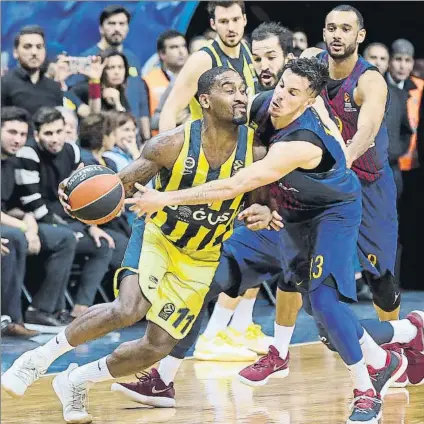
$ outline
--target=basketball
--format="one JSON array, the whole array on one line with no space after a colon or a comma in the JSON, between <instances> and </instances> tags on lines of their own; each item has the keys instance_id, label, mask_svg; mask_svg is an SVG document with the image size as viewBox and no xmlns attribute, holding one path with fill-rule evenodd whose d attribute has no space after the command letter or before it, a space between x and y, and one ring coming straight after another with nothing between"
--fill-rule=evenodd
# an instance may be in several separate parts
<instances>
[{"instance_id":1,"label":"basketball","mask_svg":"<svg viewBox=\"0 0 424 424\"><path fill-rule=\"evenodd\" d=\"M68 202L71 208L72 215L82 222L89 224L99 225L109 222L119 214L122 209L125 197L125 191L121 181L115 172L108 168L100 165L89 165L75 172L69 179L64 191L68 198Z\"/></svg>"}]
</instances>

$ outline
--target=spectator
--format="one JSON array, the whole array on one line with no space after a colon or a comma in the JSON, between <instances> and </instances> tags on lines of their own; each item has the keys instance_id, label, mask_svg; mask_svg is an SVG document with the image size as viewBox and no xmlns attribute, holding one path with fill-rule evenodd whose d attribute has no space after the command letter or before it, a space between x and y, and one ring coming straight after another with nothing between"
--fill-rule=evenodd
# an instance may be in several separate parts
<instances>
[{"instance_id":1,"label":"spectator","mask_svg":"<svg viewBox=\"0 0 424 424\"><path fill-rule=\"evenodd\" d=\"M394 176L397 188L398 199L400 198L403 187L402 175L399 166L398 161L399 157L406 153L412 131L409 124L407 112L407 102L408 96L406 92L393 85L388 85L389 95L390 101L387 113L386 121L389 135L389 147L388 152L389 160ZM380 43L371 43L364 51L363 55L366 60L376 66L382 75L386 74L389 64L389 52L388 47Z\"/></svg>"},{"instance_id":2,"label":"spectator","mask_svg":"<svg viewBox=\"0 0 424 424\"><path fill-rule=\"evenodd\" d=\"M75 144L64 143L64 120L60 112L53 108L41 108L33 118L35 140L31 140L17 155L20 160L16 174L18 184L20 184L21 196L26 212L32 212L39 223L57 224L57 230L66 233L73 232L78 239L76 247L76 252L78 259L88 257L82 264L82 270L75 302L75 306L71 313L72 318L78 316L93 304L96 292L109 266L113 254L114 240L105 232L96 226L89 226L73 219L66 214L61 205L58 196L58 185L77 168L80 163L80 148Z\"/></svg>"},{"instance_id":3,"label":"spectator","mask_svg":"<svg viewBox=\"0 0 424 424\"><path fill-rule=\"evenodd\" d=\"M117 117L117 121L115 133L115 147L110 151L105 151L103 157L108 159L113 162L112 169L116 169L118 172L138 158L141 152L137 145L136 138L136 129L134 117L127 113L119 113ZM128 206L125 210L125 215L129 224L132 225L136 215L134 212L130 211ZM148 185L153 188L152 181Z\"/></svg>"},{"instance_id":4,"label":"spectator","mask_svg":"<svg viewBox=\"0 0 424 424\"><path fill-rule=\"evenodd\" d=\"M44 274L44 279L25 315L25 319L27 323L51 326L59 326L69 323L69 318L65 310L65 300L64 293L68 282L77 242L72 231L45 224L38 224L33 213L23 213L27 203L36 198L23 196L19 199L19 190L21 185L33 176L29 173L23 173L15 179L17 164L14 156L26 151L26 143L29 125L29 115L24 109L13 107L4 107L1 112L2 182L2 190L1 194L2 206L1 216L2 228L2 235L10 240L9 246L10 254L2 263L2 310L13 318L14 324L8 331L8 335L32 335L23 325L23 319L21 307L21 297L25 274L26 254L37 256L36 276Z\"/></svg>"},{"instance_id":5,"label":"spectator","mask_svg":"<svg viewBox=\"0 0 424 424\"><path fill-rule=\"evenodd\" d=\"M85 165L102 165L108 167L114 171L118 172L116 165L112 160L103 155L104 153L112 150L115 144L115 134L118 123L117 113L113 112L104 113L92 115L84 119L81 124L80 133L81 156ZM122 214L100 227L114 239L114 250L111 262L112 269L116 269L120 268L131 232L131 229L125 215Z\"/></svg>"},{"instance_id":6,"label":"spectator","mask_svg":"<svg viewBox=\"0 0 424 424\"><path fill-rule=\"evenodd\" d=\"M404 186L399 211L400 244L402 244L400 273L403 286L409 289L422 289L422 279L420 278L422 265L422 240L424 236L424 225L422 218L424 211L422 196L422 176L424 169L419 167L417 147L417 136L423 123L424 105L424 81L411 75L414 63L414 47L408 40L398 39L391 45L391 55L389 63L389 70L386 75L386 79L389 85L395 85L408 94L407 106L409 122L413 132L411 136L407 153L399 158L399 167L403 173L403 182Z\"/></svg>"},{"instance_id":7,"label":"spectator","mask_svg":"<svg viewBox=\"0 0 424 424\"><path fill-rule=\"evenodd\" d=\"M151 121L152 135L158 134L159 115L162 109L157 110L160 103L163 104L166 99L162 100L163 95L167 88L174 83L176 77L186 62L188 55L187 45L184 35L177 31L173 30L168 30L158 36L157 45L157 51L161 64L160 68L156 68L144 76L149 96L149 104L150 114L152 118L156 113L156 119ZM183 122L188 116L189 112L185 111L180 117L180 122Z\"/></svg>"},{"instance_id":8,"label":"spectator","mask_svg":"<svg viewBox=\"0 0 424 424\"><path fill-rule=\"evenodd\" d=\"M306 33L302 31L295 31L293 34L293 46L294 48L298 48L302 51L303 51L308 48L308 42Z\"/></svg>"},{"instance_id":9,"label":"spectator","mask_svg":"<svg viewBox=\"0 0 424 424\"><path fill-rule=\"evenodd\" d=\"M73 143L77 142L78 136L78 118L75 113L67 108L62 106L59 106L55 108L60 111L64 119L65 123L64 134L65 132L65 142L69 143Z\"/></svg>"},{"instance_id":10,"label":"spectator","mask_svg":"<svg viewBox=\"0 0 424 424\"><path fill-rule=\"evenodd\" d=\"M138 158L141 153L136 142L136 130L135 119L130 113L121 113L117 114L117 120L115 134L115 145L112 150L106 151L104 152L103 156L113 161L115 167L118 172L128 165L134 160Z\"/></svg>"},{"instance_id":11,"label":"spectator","mask_svg":"<svg viewBox=\"0 0 424 424\"><path fill-rule=\"evenodd\" d=\"M208 44L209 40L204 36L203 35L199 35L192 38L189 43L189 54L191 54L199 50Z\"/></svg>"},{"instance_id":12,"label":"spectator","mask_svg":"<svg viewBox=\"0 0 424 424\"><path fill-rule=\"evenodd\" d=\"M94 113L98 113L102 110L130 111L131 109L126 92L126 88L129 75L129 66L125 55L113 49L103 51L101 55L102 62L102 66L89 71L91 78L89 81L82 81L71 88L70 93L78 98L83 104L90 104L91 109Z\"/></svg>"},{"instance_id":13,"label":"spectator","mask_svg":"<svg viewBox=\"0 0 424 424\"><path fill-rule=\"evenodd\" d=\"M148 101L148 97L145 85L140 77L141 67L140 61L134 53L129 49L123 46L123 44L128 34L131 17L130 13L125 7L118 5L110 5L105 8L100 15L99 24L99 30L101 38L98 43L81 54L84 56L95 56L108 49L113 48L124 54L127 59L129 66L129 73L128 84L126 88L126 93L132 114L139 120L141 137L144 141L150 138L150 118Z\"/></svg>"},{"instance_id":14,"label":"spectator","mask_svg":"<svg viewBox=\"0 0 424 424\"><path fill-rule=\"evenodd\" d=\"M414 47L408 40L402 39L398 39L391 46L392 50L389 65L389 72L385 75L389 85L394 85L408 93L408 116L413 133L410 142L407 154L400 158L399 163L401 170L408 171L419 166L418 162L416 146L417 138L417 130L420 119L424 119L420 113L423 109L422 103L424 99L423 93L424 89L424 81L411 75L414 64Z\"/></svg>"},{"instance_id":15,"label":"spectator","mask_svg":"<svg viewBox=\"0 0 424 424\"><path fill-rule=\"evenodd\" d=\"M1 104L3 107L8 106L14 106L26 109L32 115L42 106L46 106L55 107L63 104L63 94L61 90L60 84L46 77L43 67L46 57L45 38L43 29L38 26L28 26L21 29L15 38L14 45L14 54L19 63L19 66L11 70L2 78L1 91Z\"/></svg>"}]
</instances>

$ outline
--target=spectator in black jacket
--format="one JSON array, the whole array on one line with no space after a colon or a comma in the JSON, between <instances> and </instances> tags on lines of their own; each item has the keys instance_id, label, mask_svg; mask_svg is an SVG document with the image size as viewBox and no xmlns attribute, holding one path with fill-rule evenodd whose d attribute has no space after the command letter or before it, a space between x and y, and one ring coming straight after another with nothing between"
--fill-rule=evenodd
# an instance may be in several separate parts
<instances>
[{"instance_id":1,"label":"spectator in black jacket","mask_svg":"<svg viewBox=\"0 0 424 424\"><path fill-rule=\"evenodd\" d=\"M389 160L394 176L397 188L398 200L402 194L403 185L402 174L400 170L398 161L399 157L406 153L408 149L410 137L412 133L408 118L407 107L407 103L408 97L407 93L397 87L392 85L388 85L389 95L389 104L386 121L389 135L389 147L388 152ZM381 43L373 43L368 45L364 52L364 57L367 61L376 66L382 75L386 74L389 64L389 51L388 47Z\"/></svg>"},{"instance_id":2,"label":"spectator in black jacket","mask_svg":"<svg viewBox=\"0 0 424 424\"><path fill-rule=\"evenodd\" d=\"M18 193L20 186L15 184L15 171L17 164L14 156L22 150L27 138L29 123L28 113L23 109L12 107L4 107L1 112L1 136L2 156L1 181L2 185L1 198L2 203L1 220L2 236L8 239L11 252L2 261L2 311L12 317L14 324L7 329L7 335L14 335L29 336L33 335L23 326L23 319L21 307L21 297L25 274L27 255L36 256L36 272L31 278L44 276L42 283L25 315L25 319L27 323L51 326L59 326L69 323L65 308L65 300L64 293L69 277L77 243L76 239L72 231L58 228L52 225L38 223L32 213L22 211L31 200L37 200L38 195L19 197ZM24 172L21 177L25 179L33 174Z\"/></svg>"},{"instance_id":3,"label":"spectator in black jacket","mask_svg":"<svg viewBox=\"0 0 424 424\"><path fill-rule=\"evenodd\" d=\"M1 103L2 107L9 106L16 106L26 109L32 116L41 106L59 106L63 104L63 94L61 90L60 84L45 76L45 65L46 56L45 37L43 29L38 26L28 26L21 29L15 38L14 45L14 53L19 63L19 66L9 71L1 80Z\"/></svg>"},{"instance_id":4,"label":"spectator in black jacket","mask_svg":"<svg viewBox=\"0 0 424 424\"><path fill-rule=\"evenodd\" d=\"M61 231L72 231L78 239L76 250L77 255L90 258L83 264L77 295L75 301L76 305L71 313L72 317L76 317L93 304L97 290L109 266L115 245L112 237L104 231L96 226L88 226L69 217L64 211L59 201L57 191L60 182L71 174L80 165L80 149L75 143L64 143L64 119L60 112L53 108L41 108L35 115L33 119L35 140L32 140L16 154L20 158L19 167L16 173L17 182L20 186L20 195L25 205L26 212L32 212L39 223L56 224Z\"/></svg>"}]
</instances>

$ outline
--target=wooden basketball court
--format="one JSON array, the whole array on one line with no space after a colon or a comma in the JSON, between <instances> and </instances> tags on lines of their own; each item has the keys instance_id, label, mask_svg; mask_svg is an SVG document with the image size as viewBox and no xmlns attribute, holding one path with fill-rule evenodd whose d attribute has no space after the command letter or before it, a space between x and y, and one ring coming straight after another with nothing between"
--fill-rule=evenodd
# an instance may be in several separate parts
<instances>
[{"instance_id":1,"label":"wooden basketball court","mask_svg":"<svg viewBox=\"0 0 424 424\"><path fill-rule=\"evenodd\" d=\"M145 407L122 398L110 391L111 382L99 383L90 392L90 404L89 409L94 418L93 423L139 424L144 423L170 423L193 424L203 423L290 424L341 424L346 422L351 395L349 377L344 365L336 355L330 352L320 343L302 345L294 345L291 349L290 375L284 379L273 379L265 386L253 389L239 382L235 377L238 371L244 367L246 363L222 363L185 360L175 382L177 409L156 409ZM3 424L27 424L62 423L61 406L51 387L52 376L47 376L30 388L25 397L17 400L11 398L2 390L1 417ZM382 424L424 424L424 385L406 389L391 389L385 400Z\"/></svg>"}]
</instances>

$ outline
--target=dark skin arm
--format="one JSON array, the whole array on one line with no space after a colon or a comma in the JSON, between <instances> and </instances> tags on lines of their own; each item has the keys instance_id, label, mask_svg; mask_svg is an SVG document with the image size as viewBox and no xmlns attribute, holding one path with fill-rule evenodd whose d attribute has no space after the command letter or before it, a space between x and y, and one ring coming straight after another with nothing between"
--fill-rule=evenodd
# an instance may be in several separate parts
<instances>
[{"instance_id":1,"label":"dark skin arm","mask_svg":"<svg viewBox=\"0 0 424 424\"><path fill-rule=\"evenodd\" d=\"M146 185L162 168L172 169L184 142L184 127L181 126L172 130L160 134L150 139L145 145L141 153L140 157L119 172L118 175L120 177L125 189L125 197L128 198L133 196L137 191L134 184L138 182ZM72 216L70 207L67 202L68 198L64 192L69 177L60 183L58 192L60 201L66 212Z\"/></svg>"},{"instance_id":2,"label":"dark skin arm","mask_svg":"<svg viewBox=\"0 0 424 424\"><path fill-rule=\"evenodd\" d=\"M143 184L147 184L163 167L171 170L180 152L184 142L184 127L181 126L177 128L158 135L149 140L144 147L139 158L130 164L118 173L125 188L125 198L130 197L138 191L134 185L137 182Z\"/></svg>"}]
</instances>

